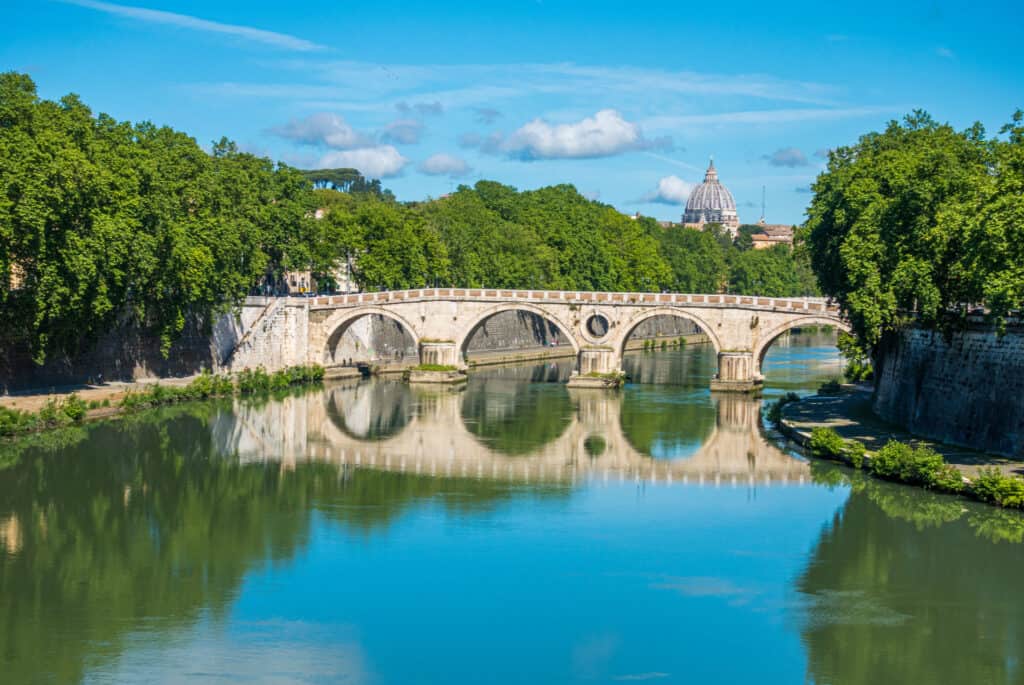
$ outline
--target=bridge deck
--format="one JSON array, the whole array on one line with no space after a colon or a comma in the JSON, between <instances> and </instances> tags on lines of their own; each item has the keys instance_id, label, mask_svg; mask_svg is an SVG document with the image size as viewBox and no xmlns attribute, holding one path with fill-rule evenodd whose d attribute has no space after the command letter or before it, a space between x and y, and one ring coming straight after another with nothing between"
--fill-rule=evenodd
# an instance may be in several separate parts
<instances>
[{"instance_id":1,"label":"bridge deck","mask_svg":"<svg viewBox=\"0 0 1024 685\"><path fill-rule=\"evenodd\" d=\"M532 304L553 303L586 304L623 304L643 306L672 306L746 308L838 314L838 308L823 298L775 298L743 295L619 292L520 290L472 288L424 288L410 290L371 292L308 298L313 309L355 307L360 305L418 301L491 301L500 302L519 301Z\"/></svg>"}]
</instances>

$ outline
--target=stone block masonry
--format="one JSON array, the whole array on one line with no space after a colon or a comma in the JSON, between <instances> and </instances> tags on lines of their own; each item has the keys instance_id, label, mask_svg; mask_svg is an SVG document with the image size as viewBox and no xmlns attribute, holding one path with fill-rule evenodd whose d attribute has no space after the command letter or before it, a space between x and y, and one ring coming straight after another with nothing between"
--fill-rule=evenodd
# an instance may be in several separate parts
<instances>
[{"instance_id":1,"label":"stone block masonry","mask_svg":"<svg viewBox=\"0 0 1024 685\"><path fill-rule=\"evenodd\" d=\"M1000 338L991 328L977 327L945 338L941 333L912 329L888 336L883 342L876 359L876 387L872 408L883 419L904 427L910 432L941 441L1019 458L1024 457L1024 329L1012 329Z\"/></svg>"}]
</instances>

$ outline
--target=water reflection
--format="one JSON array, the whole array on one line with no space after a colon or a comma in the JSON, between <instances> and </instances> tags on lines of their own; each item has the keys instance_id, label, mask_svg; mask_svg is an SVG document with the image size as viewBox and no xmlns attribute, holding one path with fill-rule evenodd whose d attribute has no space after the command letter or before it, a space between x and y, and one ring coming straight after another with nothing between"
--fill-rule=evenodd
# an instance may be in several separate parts
<instances>
[{"instance_id":1,"label":"water reflection","mask_svg":"<svg viewBox=\"0 0 1024 685\"><path fill-rule=\"evenodd\" d=\"M679 401L676 412L658 402L629 394L570 390L562 384L537 384L505 379L498 373L473 380L465 391L425 389L384 381L369 381L380 390L369 392L366 381L342 383L318 392L267 404L242 403L216 420L220 450L250 462L277 461L289 467L304 460L430 475L440 474L519 480L571 481L586 477L612 477L662 481L732 483L784 481L805 482L809 466L769 442L759 431L760 401L739 395L700 395L697 401ZM396 406L405 407L403 425L393 431L362 436L354 434L338 407L358 406L364 424L378 426L393 421ZM274 426L277 440L271 440L266 426ZM678 449L663 449L669 442Z\"/></svg>"},{"instance_id":2,"label":"water reflection","mask_svg":"<svg viewBox=\"0 0 1024 685\"><path fill-rule=\"evenodd\" d=\"M852 494L818 540L808 565L795 584L800 596L797 618L809 655L808 674L812 682L847 684L927 682L932 683L1024 683L1024 597L1014 590L1024 558L1024 548L1019 543L1024 530L1021 515L853 475ZM849 482L850 474L824 465L815 469L821 480L838 479Z\"/></svg>"},{"instance_id":3,"label":"water reflection","mask_svg":"<svg viewBox=\"0 0 1024 685\"><path fill-rule=\"evenodd\" d=\"M1024 565L1024 521L1017 515L860 477L848 470L795 459L765 442L758 428L758 403L739 397L712 397L703 387L635 385L618 394L571 392L555 380L558 368L495 370L476 376L464 392L423 392L396 384L346 384L276 399L183 406L57 434L0 458L0 645L0 682L180 682L225 679L313 682L580 682L655 679L665 682L1021 683L1022 607L1015 576ZM537 424L540 440L517 424Z\"/></svg>"}]
</instances>

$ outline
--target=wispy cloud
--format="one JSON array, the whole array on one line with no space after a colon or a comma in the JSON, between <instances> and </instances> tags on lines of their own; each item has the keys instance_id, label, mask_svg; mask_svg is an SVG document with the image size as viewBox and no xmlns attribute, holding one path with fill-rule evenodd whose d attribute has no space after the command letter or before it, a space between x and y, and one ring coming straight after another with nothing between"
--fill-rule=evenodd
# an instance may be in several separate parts
<instances>
[{"instance_id":1,"label":"wispy cloud","mask_svg":"<svg viewBox=\"0 0 1024 685\"><path fill-rule=\"evenodd\" d=\"M301 88L309 96L314 90L319 104L328 103L335 109L392 109L404 102L415 92L418 102L438 102L445 109L472 107L493 112L498 101L535 96L551 97L558 95L588 97L598 93L607 100L633 104L638 108L646 106L653 94L676 101L693 97L751 98L759 100L817 105L834 105L841 89L827 84L788 80L765 75L736 75L628 67L596 67L567 63L451 64L419 65L291 59L279 65L314 78L319 85ZM264 84L253 86L225 83L201 85L206 91L234 95L294 98L296 88L290 84ZM353 99L353 93L359 93L362 99Z\"/></svg>"},{"instance_id":2,"label":"wispy cloud","mask_svg":"<svg viewBox=\"0 0 1024 685\"><path fill-rule=\"evenodd\" d=\"M418 167L421 172L428 175L446 175L454 178L463 176L470 171L470 167L463 159L442 153L438 153L424 160Z\"/></svg>"},{"instance_id":3,"label":"wispy cloud","mask_svg":"<svg viewBox=\"0 0 1024 685\"><path fill-rule=\"evenodd\" d=\"M413 144L418 143L425 127L423 123L416 119L401 119L390 123L384 129L381 134L381 141L402 144Z\"/></svg>"},{"instance_id":4,"label":"wispy cloud","mask_svg":"<svg viewBox=\"0 0 1024 685\"><path fill-rule=\"evenodd\" d=\"M770 154L761 156L773 166L793 168L807 166L811 163L799 148L793 147L781 148Z\"/></svg>"},{"instance_id":5,"label":"wispy cloud","mask_svg":"<svg viewBox=\"0 0 1024 685\"><path fill-rule=\"evenodd\" d=\"M221 23L183 14L132 6L121 5L93 0L57 0L63 3L91 9L109 14L151 23L174 26L204 32L224 34L288 50L309 52L327 49L324 46L290 35L246 26Z\"/></svg>"},{"instance_id":6,"label":"wispy cloud","mask_svg":"<svg viewBox=\"0 0 1024 685\"><path fill-rule=\"evenodd\" d=\"M868 117L894 113L908 109L902 106L869 106L838 108L799 108L738 111L707 114L677 115L665 115L649 117L639 122L646 127L654 129L668 129L699 125L732 124L780 124Z\"/></svg>"},{"instance_id":7,"label":"wispy cloud","mask_svg":"<svg viewBox=\"0 0 1024 685\"><path fill-rule=\"evenodd\" d=\"M954 52L950 49L946 47L938 47L936 50L936 54L941 57L949 59L954 59L956 56Z\"/></svg>"}]
</instances>

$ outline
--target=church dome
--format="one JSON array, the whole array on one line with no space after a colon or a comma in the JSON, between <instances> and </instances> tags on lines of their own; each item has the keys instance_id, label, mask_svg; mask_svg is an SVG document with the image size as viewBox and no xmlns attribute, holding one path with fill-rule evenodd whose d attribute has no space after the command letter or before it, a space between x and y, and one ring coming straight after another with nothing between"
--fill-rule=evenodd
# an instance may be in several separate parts
<instances>
[{"instance_id":1,"label":"church dome","mask_svg":"<svg viewBox=\"0 0 1024 685\"><path fill-rule=\"evenodd\" d=\"M717 172L711 160L705 176L704 182L699 185L690 193L683 218L683 223L690 224L720 223L727 227L733 228L739 226L739 222L734 198L728 188L719 181Z\"/></svg>"}]
</instances>

